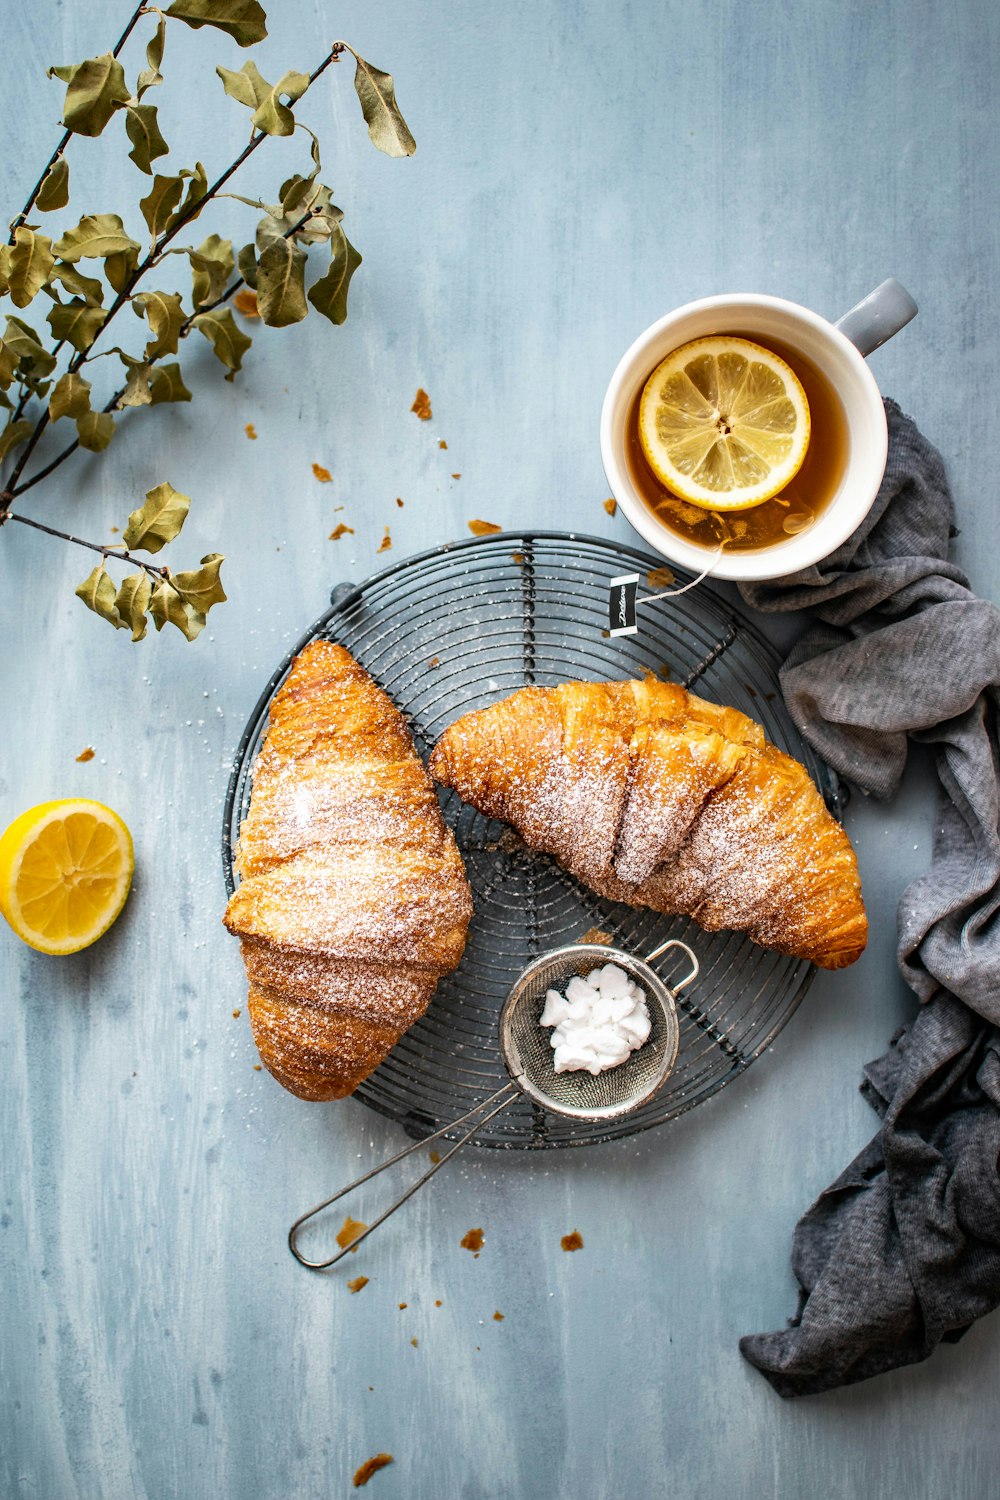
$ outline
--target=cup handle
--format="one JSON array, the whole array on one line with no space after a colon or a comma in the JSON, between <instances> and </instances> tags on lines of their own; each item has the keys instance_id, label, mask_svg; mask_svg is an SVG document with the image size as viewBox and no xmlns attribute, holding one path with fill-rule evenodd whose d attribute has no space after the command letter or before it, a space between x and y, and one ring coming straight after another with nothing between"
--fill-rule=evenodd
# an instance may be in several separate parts
<instances>
[{"instance_id":1,"label":"cup handle","mask_svg":"<svg viewBox=\"0 0 1000 1500\"><path fill-rule=\"evenodd\" d=\"M867 356L891 338L918 313L917 303L896 278L888 278L840 318L834 324L859 350L863 356Z\"/></svg>"}]
</instances>

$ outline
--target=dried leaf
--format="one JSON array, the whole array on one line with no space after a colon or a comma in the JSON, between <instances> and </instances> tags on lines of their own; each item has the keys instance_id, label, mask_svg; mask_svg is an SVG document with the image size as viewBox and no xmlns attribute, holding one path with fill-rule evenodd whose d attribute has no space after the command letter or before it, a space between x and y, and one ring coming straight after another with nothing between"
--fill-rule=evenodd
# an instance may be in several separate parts
<instances>
[{"instance_id":1,"label":"dried leaf","mask_svg":"<svg viewBox=\"0 0 1000 1500\"><path fill-rule=\"evenodd\" d=\"M89 451L96 452L104 451L114 436L115 425L114 420L110 413L90 411L75 419L80 446Z\"/></svg>"},{"instance_id":2,"label":"dried leaf","mask_svg":"<svg viewBox=\"0 0 1000 1500\"><path fill-rule=\"evenodd\" d=\"M307 315L307 308L304 283L306 254L289 239L277 238L265 249L258 262L256 296L261 317L267 326L282 327L296 323Z\"/></svg>"},{"instance_id":3,"label":"dried leaf","mask_svg":"<svg viewBox=\"0 0 1000 1500\"><path fill-rule=\"evenodd\" d=\"M252 123L254 129L272 136L287 136L293 133L295 126L294 117L290 108L281 101L284 96L293 104L306 92L310 82L309 75L297 72L287 72L273 85L263 78L253 61L247 61L239 72L217 65L216 72L222 81L227 94L253 110Z\"/></svg>"},{"instance_id":4,"label":"dried leaf","mask_svg":"<svg viewBox=\"0 0 1000 1500\"><path fill-rule=\"evenodd\" d=\"M200 567L196 570L180 572L173 575L172 582L184 601L204 617L213 605L226 601L227 597L222 586L219 573L224 557L220 554L211 553L202 558Z\"/></svg>"},{"instance_id":5,"label":"dried leaf","mask_svg":"<svg viewBox=\"0 0 1000 1500\"><path fill-rule=\"evenodd\" d=\"M25 418L17 421L9 421L0 434L0 463L16 447L25 441L32 433L34 424Z\"/></svg>"},{"instance_id":6,"label":"dried leaf","mask_svg":"<svg viewBox=\"0 0 1000 1500\"><path fill-rule=\"evenodd\" d=\"M134 149L128 153L129 157L143 172L152 175L152 161L169 153L169 148L159 129L156 105L128 105L126 112L126 131Z\"/></svg>"},{"instance_id":7,"label":"dried leaf","mask_svg":"<svg viewBox=\"0 0 1000 1500\"><path fill-rule=\"evenodd\" d=\"M332 478L330 471L321 465L314 462L311 467L315 478L321 483L330 483Z\"/></svg>"},{"instance_id":8,"label":"dried leaf","mask_svg":"<svg viewBox=\"0 0 1000 1500\"><path fill-rule=\"evenodd\" d=\"M258 93L257 81L259 80L263 93L269 87L261 77L253 62L247 62L239 72L220 66L216 66L216 72L222 82L227 95L250 109L257 109Z\"/></svg>"},{"instance_id":9,"label":"dried leaf","mask_svg":"<svg viewBox=\"0 0 1000 1500\"><path fill-rule=\"evenodd\" d=\"M163 81L160 69L163 57L165 44L166 24L164 18L161 14L155 34L146 47L147 68L141 71L138 76L136 94L140 99L149 87L160 85Z\"/></svg>"},{"instance_id":10,"label":"dried leaf","mask_svg":"<svg viewBox=\"0 0 1000 1500\"><path fill-rule=\"evenodd\" d=\"M151 580L145 572L140 571L126 576L119 587L115 600L115 606L119 617L127 627L131 628L133 643L145 638L147 626L145 615L150 603L152 588Z\"/></svg>"},{"instance_id":11,"label":"dried leaf","mask_svg":"<svg viewBox=\"0 0 1000 1500\"><path fill-rule=\"evenodd\" d=\"M0 389L7 390L14 379L17 366L17 360L15 354L5 341L0 338Z\"/></svg>"},{"instance_id":12,"label":"dried leaf","mask_svg":"<svg viewBox=\"0 0 1000 1500\"><path fill-rule=\"evenodd\" d=\"M55 339L68 342L77 352L85 352L94 341L105 321L107 314L105 308L93 306L79 299L74 299L68 303L54 305L45 316Z\"/></svg>"},{"instance_id":13,"label":"dried leaf","mask_svg":"<svg viewBox=\"0 0 1000 1500\"><path fill-rule=\"evenodd\" d=\"M140 201L139 205L153 240L157 239L180 204L184 191L184 181L180 175L164 176L155 174L149 194Z\"/></svg>"},{"instance_id":14,"label":"dried leaf","mask_svg":"<svg viewBox=\"0 0 1000 1500\"><path fill-rule=\"evenodd\" d=\"M99 278L86 276L76 266L56 261L48 277L50 287L55 282L59 282L72 295L80 297L91 306L99 306L103 303L104 291L103 284Z\"/></svg>"},{"instance_id":15,"label":"dried leaf","mask_svg":"<svg viewBox=\"0 0 1000 1500\"><path fill-rule=\"evenodd\" d=\"M475 519L468 521L468 528L473 535L478 536L483 536L498 533L502 531L502 526L482 520Z\"/></svg>"},{"instance_id":16,"label":"dried leaf","mask_svg":"<svg viewBox=\"0 0 1000 1500\"><path fill-rule=\"evenodd\" d=\"M245 317L251 319L260 319L260 313L256 292L248 288L243 288L233 297L233 306Z\"/></svg>"},{"instance_id":17,"label":"dried leaf","mask_svg":"<svg viewBox=\"0 0 1000 1500\"><path fill-rule=\"evenodd\" d=\"M211 342L215 354L230 372L225 378L231 381L242 365L242 357L253 341L236 326L230 308L224 308L196 315L192 321L194 326Z\"/></svg>"},{"instance_id":18,"label":"dried leaf","mask_svg":"<svg viewBox=\"0 0 1000 1500\"><path fill-rule=\"evenodd\" d=\"M8 243L0 244L0 297L7 294L9 282L9 272L11 247Z\"/></svg>"},{"instance_id":19,"label":"dried leaf","mask_svg":"<svg viewBox=\"0 0 1000 1500\"><path fill-rule=\"evenodd\" d=\"M184 601L168 581L164 580L153 589L147 609L158 633L168 623L174 624L185 636L189 641L194 640L204 627L205 618Z\"/></svg>"},{"instance_id":20,"label":"dried leaf","mask_svg":"<svg viewBox=\"0 0 1000 1500\"><path fill-rule=\"evenodd\" d=\"M183 201L177 210L171 214L165 227L171 229L183 222L193 222L201 212L200 206L196 211L192 211L206 196L208 189L207 175L204 165L198 161L194 170L180 169L179 177L187 182L187 189Z\"/></svg>"},{"instance_id":21,"label":"dried leaf","mask_svg":"<svg viewBox=\"0 0 1000 1500\"><path fill-rule=\"evenodd\" d=\"M167 403L188 402L193 398L190 390L185 386L179 364L173 363L158 366L151 372L150 387L151 405Z\"/></svg>"},{"instance_id":22,"label":"dried leaf","mask_svg":"<svg viewBox=\"0 0 1000 1500\"><path fill-rule=\"evenodd\" d=\"M391 156L400 157L413 155L417 145L396 103L392 76L372 66L351 49L356 61L355 86L371 140L378 149Z\"/></svg>"},{"instance_id":23,"label":"dried leaf","mask_svg":"<svg viewBox=\"0 0 1000 1500\"><path fill-rule=\"evenodd\" d=\"M126 104L130 96L121 64L109 52L76 65L49 68L47 76L56 76L68 85L63 109L63 123L69 131L90 137L99 136L116 110Z\"/></svg>"},{"instance_id":24,"label":"dried leaf","mask_svg":"<svg viewBox=\"0 0 1000 1500\"><path fill-rule=\"evenodd\" d=\"M36 198L36 205L41 212L50 212L65 207L69 199L69 166L65 158L61 156L51 165Z\"/></svg>"},{"instance_id":25,"label":"dried leaf","mask_svg":"<svg viewBox=\"0 0 1000 1500\"><path fill-rule=\"evenodd\" d=\"M135 245L128 250L111 254L104 258L104 273L111 287L117 292L123 291L138 262L139 246Z\"/></svg>"},{"instance_id":26,"label":"dried leaf","mask_svg":"<svg viewBox=\"0 0 1000 1500\"><path fill-rule=\"evenodd\" d=\"M49 417L54 423L63 417L78 418L90 410L90 398L91 386L78 372L66 371L56 383L49 398Z\"/></svg>"},{"instance_id":27,"label":"dried leaf","mask_svg":"<svg viewBox=\"0 0 1000 1500\"><path fill-rule=\"evenodd\" d=\"M432 416L431 402L428 393L419 387L410 410L417 415L420 420L429 421Z\"/></svg>"},{"instance_id":28,"label":"dried leaf","mask_svg":"<svg viewBox=\"0 0 1000 1500\"><path fill-rule=\"evenodd\" d=\"M135 295L132 300L132 307L137 316L147 319L152 337L145 347L146 360L156 359L165 354L177 352L180 330L185 320L180 294L151 291Z\"/></svg>"},{"instance_id":29,"label":"dried leaf","mask_svg":"<svg viewBox=\"0 0 1000 1500\"><path fill-rule=\"evenodd\" d=\"M190 505L189 497L177 491L166 481L147 492L145 503L129 515L123 538L127 549L155 553L179 534L187 517Z\"/></svg>"},{"instance_id":30,"label":"dried leaf","mask_svg":"<svg viewBox=\"0 0 1000 1500\"><path fill-rule=\"evenodd\" d=\"M206 238L198 248L187 250L192 272L192 299L196 309L214 301L221 296L235 267L232 242L213 233Z\"/></svg>"},{"instance_id":31,"label":"dried leaf","mask_svg":"<svg viewBox=\"0 0 1000 1500\"><path fill-rule=\"evenodd\" d=\"M73 264L83 258L103 258L122 253L138 253L140 246L125 231L120 217L114 213L83 216L76 227L63 235L53 246L55 256Z\"/></svg>"},{"instance_id":32,"label":"dried leaf","mask_svg":"<svg viewBox=\"0 0 1000 1500\"><path fill-rule=\"evenodd\" d=\"M256 289L256 258L255 245L247 244L242 247L238 254L237 263L240 274L251 289Z\"/></svg>"},{"instance_id":33,"label":"dried leaf","mask_svg":"<svg viewBox=\"0 0 1000 1500\"><path fill-rule=\"evenodd\" d=\"M167 16L178 19L195 29L208 25L227 33L242 47L255 45L267 36L265 12L257 0L174 0L166 12Z\"/></svg>"},{"instance_id":34,"label":"dried leaf","mask_svg":"<svg viewBox=\"0 0 1000 1500\"><path fill-rule=\"evenodd\" d=\"M146 359L129 355L126 351L116 347L112 352L117 352L128 373L125 388L117 402L118 408L137 407L151 404L152 398L150 387L151 367Z\"/></svg>"},{"instance_id":35,"label":"dried leaf","mask_svg":"<svg viewBox=\"0 0 1000 1500\"><path fill-rule=\"evenodd\" d=\"M121 618L116 607L116 589L102 561L75 590L75 594L90 609L113 624L117 628L126 628L126 621Z\"/></svg>"},{"instance_id":36,"label":"dried leaf","mask_svg":"<svg viewBox=\"0 0 1000 1500\"><path fill-rule=\"evenodd\" d=\"M331 262L326 274L311 287L308 294L309 301L334 324L339 325L346 320L349 285L354 272L362 262L362 257L349 241L338 223L331 233Z\"/></svg>"},{"instance_id":37,"label":"dried leaf","mask_svg":"<svg viewBox=\"0 0 1000 1500\"><path fill-rule=\"evenodd\" d=\"M7 271L8 288L12 300L18 308L26 307L45 284L54 264L50 237L35 232L26 225L21 225L15 231L15 241L10 253Z\"/></svg>"}]
</instances>

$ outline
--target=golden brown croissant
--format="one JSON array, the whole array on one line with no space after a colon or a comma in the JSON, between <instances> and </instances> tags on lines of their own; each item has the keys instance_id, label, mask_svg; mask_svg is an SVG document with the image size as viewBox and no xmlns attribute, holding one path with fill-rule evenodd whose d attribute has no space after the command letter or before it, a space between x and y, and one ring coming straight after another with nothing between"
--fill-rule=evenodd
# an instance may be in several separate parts
<instances>
[{"instance_id":1,"label":"golden brown croissant","mask_svg":"<svg viewBox=\"0 0 1000 1500\"><path fill-rule=\"evenodd\" d=\"M846 835L827 810L804 767L766 741L761 726L735 709L715 706L670 683L648 682L568 683L555 688L527 687L495 705L460 718L443 735L430 758L430 772L485 814L511 823L531 849L548 852L581 881L604 897L666 913L686 913L706 929L740 929L758 944L835 969L854 962L866 946L867 926L855 856Z\"/></svg>"},{"instance_id":2,"label":"golden brown croissant","mask_svg":"<svg viewBox=\"0 0 1000 1500\"><path fill-rule=\"evenodd\" d=\"M462 861L402 715L344 648L319 640L299 654L271 707L268 732L254 770L250 809L240 831L238 866L242 878L225 911L225 925L242 939L252 1029L262 1060L280 1083L304 1099L331 1099L349 1094L379 1064L407 1028L425 1012L439 978L457 967L473 908Z\"/></svg>"}]
</instances>

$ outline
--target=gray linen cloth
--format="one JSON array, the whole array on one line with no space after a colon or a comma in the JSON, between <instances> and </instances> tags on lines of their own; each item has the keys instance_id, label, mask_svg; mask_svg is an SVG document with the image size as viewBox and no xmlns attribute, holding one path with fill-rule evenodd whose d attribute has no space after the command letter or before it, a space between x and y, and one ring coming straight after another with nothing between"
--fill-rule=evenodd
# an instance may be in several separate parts
<instances>
[{"instance_id":1,"label":"gray linen cloth","mask_svg":"<svg viewBox=\"0 0 1000 1500\"><path fill-rule=\"evenodd\" d=\"M809 610L815 621L784 663L780 681L791 713L802 734L841 775L875 797L891 798L903 775L909 738L934 745L941 793L931 864L904 892L897 917L900 971L924 1006L881 1058L867 1065L862 1091L883 1120L876 1136L806 1213L795 1230L791 1262L800 1285L799 1308L785 1330L743 1337L739 1348L783 1397L820 1392L926 1358L941 1340L956 1341L975 1319L1000 1304L1000 778L996 719L1000 698L1000 609L974 596L963 573L947 560L954 513L940 455L893 402L886 401L890 443L887 469L875 505L860 529L822 564L788 578L742 588L747 603L760 610Z\"/></svg>"}]
</instances>

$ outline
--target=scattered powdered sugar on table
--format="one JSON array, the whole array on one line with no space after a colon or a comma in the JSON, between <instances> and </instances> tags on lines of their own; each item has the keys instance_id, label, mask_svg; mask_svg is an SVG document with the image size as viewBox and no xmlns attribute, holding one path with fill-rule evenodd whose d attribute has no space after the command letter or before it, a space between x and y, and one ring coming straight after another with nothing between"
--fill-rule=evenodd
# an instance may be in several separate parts
<instances>
[{"instance_id":1,"label":"scattered powdered sugar on table","mask_svg":"<svg viewBox=\"0 0 1000 1500\"><path fill-rule=\"evenodd\" d=\"M539 1022L541 1026L554 1028L550 1040L554 1053L554 1069L556 1073L585 1070L594 1075L621 1064L649 1038L651 1023L644 992L619 966L609 963L587 975L571 977L564 994L554 989L548 989Z\"/></svg>"}]
</instances>

